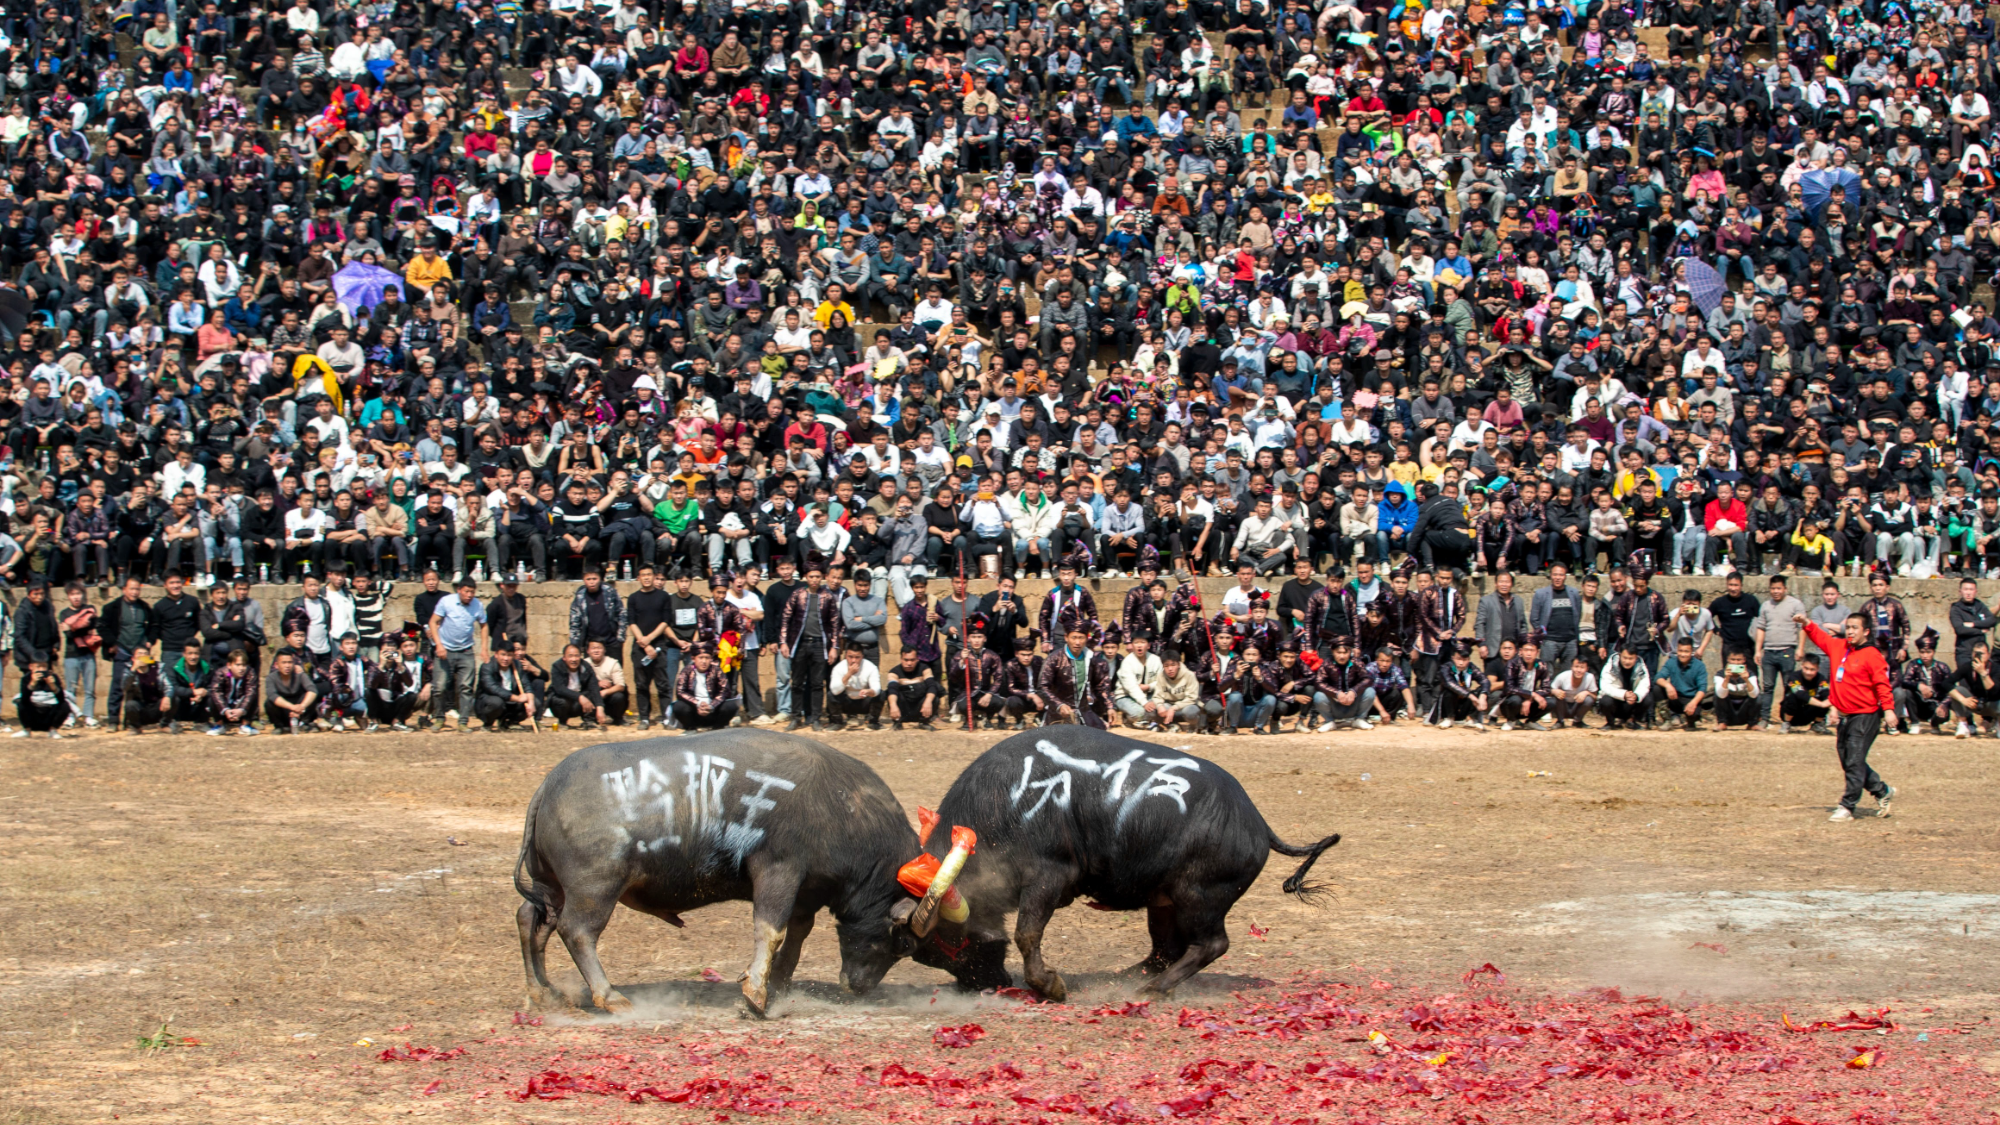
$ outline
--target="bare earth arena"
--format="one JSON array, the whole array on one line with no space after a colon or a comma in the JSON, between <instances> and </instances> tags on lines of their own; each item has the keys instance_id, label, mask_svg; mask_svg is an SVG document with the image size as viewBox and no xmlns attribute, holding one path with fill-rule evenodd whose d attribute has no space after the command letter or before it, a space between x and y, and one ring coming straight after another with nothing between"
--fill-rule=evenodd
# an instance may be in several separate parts
<instances>
[{"instance_id":1,"label":"bare earth arena","mask_svg":"<svg viewBox=\"0 0 2000 1125\"><path fill-rule=\"evenodd\" d=\"M1008 948L1009 987L969 993L942 972L905 958L863 999L842 991L840 945L825 914L766 1021L747 1013L741 983L754 946L750 904L730 901L687 913L682 929L621 907L598 945L605 972L631 1008L597 1011L560 941L547 948L555 1002L527 1007L515 920L523 809L551 766L598 736L570 733L346 736L213 742L163 737L15 744L0 765L5 957L0 960L0 1122L724 1121L1127 1122L1985 1122L1995 1120L2000 922L1992 744L1924 736L1882 740L1873 760L1901 789L1894 818L1828 826L1831 738L1559 731L1464 737L1405 724L1363 733L1201 741L1188 752L1233 773L1277 836L1294 843L1343 834L1311 872L1327 893L1304 903L1279 888L1299 862L1276 854L1227 916L1228 952L1162 999L1122 972L1148 955L1146 911L1057 910L1040 952L1068 986L1063 1003L1040 1002ZM880 732L825 736L880 774L911 824L998 735Z\"/></svg>"}]
</instances>

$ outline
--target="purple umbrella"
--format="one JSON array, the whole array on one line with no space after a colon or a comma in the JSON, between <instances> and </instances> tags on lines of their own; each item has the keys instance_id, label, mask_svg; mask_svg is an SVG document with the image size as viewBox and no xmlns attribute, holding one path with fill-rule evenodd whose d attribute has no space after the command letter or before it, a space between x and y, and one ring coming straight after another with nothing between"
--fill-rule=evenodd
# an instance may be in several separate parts
<instances>
[{"instance_id":1,"label":"purple umbrella","mask_svg":"<svg viewBox=\"0 0 2000 1125\"><path fill-rule=\"evenodd\" d=\"M357 314L365 311L381 301L384 286L394 286L400 294L406 283L401 275L382 267L357 261L349 263L334 274L332 280L334 290L341 304Z\"/></svg>"},{"instance_id":2,"label":"purple umbrella","mask_svg":"<svg viewBox=\"0 0 2000 1125\"><path fill-rule=\"evenodd\" d=\"M1719 305L1726 286L1723 278L1714 267L1696 257L1685 258L1684 276L1692 301L1705 315L1714 311Z\"/></svg>"}]
</instances>

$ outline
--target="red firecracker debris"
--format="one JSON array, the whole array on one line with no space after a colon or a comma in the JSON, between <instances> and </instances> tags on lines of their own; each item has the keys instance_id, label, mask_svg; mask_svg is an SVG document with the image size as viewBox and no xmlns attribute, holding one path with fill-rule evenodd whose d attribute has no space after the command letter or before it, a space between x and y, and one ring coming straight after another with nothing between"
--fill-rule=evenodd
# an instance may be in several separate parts
<instances>
[{"instance_id":1,"label":"red firecracker debris","mask_svg":"<svg viewBox=\"0 0 2000 1125\"><path fill-rule=\"evenodd\" d=\"M968 1023L964 1025L940 1027L933 1035L933 1041L937 1046L947 1048L960 1048L969 1047L987 1035L986 1029L977 1024Z\"/></svg>"},{"instance_id":2,"label":"red firecracker debris","mask_svg":"<svg viewBox=\"0 0 2000 1125\"><path fill-rule=\"evenodd\" d=\"M1891 1009L1883 1008L1866 1017L1851 1010L1842 1020L1824 1020L1806 1024L1797 1024L1791 1020L1788 1013L1781 1015L1781 1023L1787 1029L1795 1032L1895 1030L1896 1026L1888 1017Z\"/></svg>"},{"instance_id":3,"label":"red firecracker debris","mask_svg":"<svg viewBox=\"0 0 2000 1125\"><path fill-rule=\"evenodd\" d=\"M674 1034L621 1024L560 1028L564 1050L553 1056L540 1037L481 1040L475 1058L435 1059L436 1077L476 1101L488 1088L522 1102L667 1103L698 1111L703 1119L743 1115L969 1125L1330 1125L1498 1125L1507 1121L1548 1125L2000 1125L1990 1109L1997 1087L1974 1060L1991 1049L1974 1038L1949 1039L1958 1049L1908 1036L1889 1049L1798 1032L1892 1029L1887 1010L1800 1025L1773 1012L1731 1005L1673 1003L1609 989L1546 996L1506 983L1497 967L1481 965L1453 992L1373 980L1335 981L1304 975L1289 984L1198 994L1200 1006L1151 1008L1140 1002L1083 1007L990 1005L980 1016L996 1027L924 1025L918 1016L886 1011L838 1034L787 1045L778 1027L721 1025ZM944 1066L937 1053L911 1052L928 1031L936 1048L984 1045L993 1060L963 1071ZM384 1055L423 1059L415 1048Z\"/></svg>"},{"instance_id":4,"label":"red firecracker debris","mask_svg":"<svg viewBox=\"0 0 2000 1125\"><path fill-rule=\"evenodd\" d=\"M378 1060L383 1062L406 1061L419 1062L446 1061L460 1057L467 1053L465 1048L459 1047L443 1050L427 1047L412 1048L407 1042L400 1048L389 1048L379 1053Z\"/></svg>"},{"instance_id":5,"label":"red firecracker debris","mask_svg":"<svg viewBox=\"0 0 2000 1125\"><path fill-rule=\"evenodd\" d=\"M712 968L705 968L702 972L701 979L706 982L713 983L722 983L726 979L723 974Z\"/></svg>"}]
</instances>

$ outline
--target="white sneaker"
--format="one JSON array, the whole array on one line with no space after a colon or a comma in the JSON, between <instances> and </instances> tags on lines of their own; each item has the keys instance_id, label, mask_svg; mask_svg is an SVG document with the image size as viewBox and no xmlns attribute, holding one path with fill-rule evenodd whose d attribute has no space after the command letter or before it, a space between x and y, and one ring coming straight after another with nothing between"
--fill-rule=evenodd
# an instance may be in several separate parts
<instances>
[{"instance_id":1,"label":"white sneaker","mask_svg":"<svg viewBox=\"0 0 2000 1125\"><path fill-rule=\"evenodd\" d=\"M1374 729L1374 724L1364 718L1354 720L1354 728L1365 731Z\"/></svg>"},{"instance_id":2,"label":"white sneaker","mask_svg":"<svg viewBox=\"0 0 2000 1125\"><path fill-rule=\"evenodd\" d=\"M86 717L84 721L85 727L93 729L98 728L100 724L94 717Z\"/></svg>"},{"instance_id":3,"label":"white sneaker","mask_svg":"<svg viewBox=\"0 0 2000 1125\"><path fill-rule=\"evenodd\" d=\"M1514 730L1514 724L1510 721L1502 721L1500 728L1503 732L1510 732Z\"/></svg>"},{"instance_id":4,"label":"white sneaker","mask_svg":"<svg viewBox=\"0 0 2000 1125\"><path fill-rule=\"evenodd\" d=\"M1441 730L1449 730L1453 724L1453 720L1449 718L1444 718L1437 723L1437 728Z\"/></svg>"},{"instance_id":5,"label":"white sneaker","mask_svg":"<svg viewBox=\"0 0 2000 1125\"><path fill-rule=\"evenodd\" d=\"M1956 738L1961 740L1971 738L1973 734L1972 726L1966 722L1962 721L1957 725Z\"/></svg>"},{"instance_id":6,"label":"white sneaker","mask_svg":"<svg viewBox=\"0 0 2000 1125\"><path fill-rule=\"evenodd\" d=\"M1829 817L1828 820L1833 822L1850 821L1854 819L1852 812L1843 806L1838 806Z\"/></svg>"},{"instance_id":7,"label":"white sneaker","mask_svg":"<svg viewBox=\"0 0 2000 1125\"><path fill-rule=\"evenodd\" d=\"M1876 813L1877 818L1885 818L1891 816L1891 803L1896 795L1896 789L1891 785L1884 794L1877 798Z\"/></svg>"},{"instance_id":8,"label":"white sneaker","mask_svg":"<svg viewBox=\"0 0 2000 1125\"><path fill-rule=\"evenodd\" d=\"M1792 726L1789 722L1781 723L1781 733L1788 735L1792 732Z\"/></svg>"},{"instance_id":9,"label":"white sneaker","mask_svg":"<svg viewBox=\"0 0 2000 1125\"><path fill-rule=\"evenodd\" d=\"M1546 732L1551 729L1549 722L1541 721L1530 724L1534 730Z\"/></svg>"},{"instance_id":10,"label":"white sneaker","mask_svg":"<svg viewBox=\"0 0 2000 1125\"><path fill-rule=\"evenodd\" d=\"M1890 736L1894 736L1901 735L1902 731L1892 724L1883 732Z\"/></svg>"},{"instance_id":11,"label":"white sneaker","mask_svg":"<svg viewBox=\"0 0 2000 1125\"><path fill-rule=\"evenodd\" d=\"M29 737L30 732L24 729L15 732L10 736L14 738L21 739Z\"/></svg>"},{"instance_id":12,"label":"white sneaker","mask_svg":"<svg viewBox=\"0 0 2000 1125\"><path fill-rule=\"evenodd\" d=\"M65 719L62 725L62 729L73 729L76 725L76 717L73 715Z\"/></svg>"},{"instance_id":13,"label":"white sneaker","mask_svg":"<svg viewBox=\"0 0 2000 1125\"><path fill-rule=\"evenodd\" d=\"M1335 723L1330 720L1324 722L1315 728L1317 733L1329 733L1335 729Z\"/></svg>"},{"instance_id":14,"label":"white sneaker","mask_svg":"<svg viewBox=\"0 0 2000 1125\"><path fill-rule=\"evenodd\" d=\"M51 730L49 733L49 738L53 740L59 740L65 737L60 730Z\"/></svg>"}]
</instances>

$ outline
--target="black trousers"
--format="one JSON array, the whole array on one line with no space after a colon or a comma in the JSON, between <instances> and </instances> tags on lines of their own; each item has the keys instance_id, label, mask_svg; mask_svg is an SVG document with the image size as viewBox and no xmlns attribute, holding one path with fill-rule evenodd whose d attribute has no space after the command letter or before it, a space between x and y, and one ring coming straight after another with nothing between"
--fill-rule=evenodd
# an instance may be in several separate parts
<instances>
[{"instance_id":1,"label":"black trousers","mask_svg":"<svg viewBox=\"0 0 2000 1125\"><path fill-rule=\"evenodd\" d=\"M371 693L367 703L368 717L377 723L393 723L406 721L416 711L416 695L403 696L395 700L384 700Z\"/></svg>"},{"instance_id":2,"label":"black trousers","mask_svg":"<svg viewBox=\"0 0 2000 1125\"><path fill-rule=\"evenodd\" d=\"M58 729L71 716L71 709L66 699L59 699L54 705L43 706L32 703L18 704L18 717L24 729L32 732L41 733Z\"/></svg>"},{"instance_id":3,"label":"black trousers","mask_svg":"<svg viewBox=\"0 0 2000 1125\"><path fill-rule=\"evenodd\" d=\"M514 725L527 723L530 718L527 705L490 696L475 700L473 711L484 727L491 728L503 725Z\"/></svg>"},{"instance_id":4,"label":"black trousers","mask_svg":"<svg viewBox=\"0 0 2000 1125\"><path fill-rule=\"evenodd\" d=\"M1867 757L1881 727L1881 713L1877 711L1858 714L1841 714L1836 731L1836 749L1845 777L1845 788L1840 804L1852 812L1864 791L1879 798L1888 792L1888 786L1867 763Z\"/></svg>"},{"instance_id":5,"label":"black trousers","mask_svg":"<svg viewBox=\"0 0 2000 1125\"><path fill-rule=\"evenodd\" d=\"M683 730L721 729L727 727L736 717L740 710L740 699L730 699L714 706L707 715L700 714L695 704L682 700L674 700L671 707L673 715Z\"/></svg>"},{"instance_id":6,"label":"black trousers","mask_svg":"<svg viewBox=\"0 0 2000 1125\"><path fill-rule=\"evenodd\" d=\"M880 694L864 699L855 699L843 694L830 698L830 719L842 721L851 718L865 718L871 721L879 721L886 697Z\"/></svg>"},{"instance_id":7,"label":"black trousers","mask_svg":"<svg viewBox=\"0 0 2000 1125\"><path fill-rule=\"evenodd\" d=\"M442 530L418 531L415 540L414 563L420 570L427 567L434 567L440 571L448 573L452 565L455 536Z\"/></svg>"},{"instance_id":8,"label":"black trousers","mask_svg":"<svg viewBox=\"0 0 2000 1125\"><path fill-rule=\"evenodd\" d=\"M1598 708L1609 722L1636 722L1650 720L1649 712L1655 700L1650 696L1632 704L1626 703L1622 697L1615 698L1607 694L1599 700Z\"/></svg>"},{"instance_id":9,"label":"black trousers","mask_svg":"<svg viewBox=\"0 0 2000 1125\"><path fill-rule=\"evenodd\" d=\"M1830 709L1826 704L1813 704L1805 692L1788 693L1781 699L1779 708L1782 721L1796 726L1821 722L1826 718Z\"/></svg>"},{"instance_id":10,"label":"black trousers","mask_svg":"<svg viewBox=\"0 0 2000 1125\"><path fill-rule=\"evenodd\" d=\"M886 696L895 701L898 721L920 721L924 718L923 709L926 703L934 700L938 693L939 685L935 679L927 679L915 683L907 684L889 683L885 689Z\"/></svg>"},{"instance_id":11,"label":"black trousers","mask_svg":"<svg viewBox=\"0 0 2000 1125\"><path fill-rule=\"evenodd\" d=\"M645 662L645 652L639 645L629 645L629 661L632 671L630 687L639 720L650 720L653 713L653 696L658 695L659 713L664 722L672 707L674 687L667 673L666 653L656 646L656 655L650 663Z\"/></svg>"},{"instance_id":12,"label":"black trousers","mask_svg":"<svg viewBox=\"0 0 2000 1125\"><path fill-rule=\"evenodd\" d=\"M802 721L823 721L826 716L824 693L830 669L828 657L823 640L803 637L796 645L791 664L791 696L794 719Z\"/></svg>"},{"instance_id":13,"label":"black trousers","mask_svg":"<svg viewBox=\"0 0 2000 1125\"><path fill-rule=\"evenodd\" d=\"M545 701L546 706L558 723L577 718L594 721L601 702L593 703L587 694L580 694L551 689Z\"/></svg>"},{"instance_id":14,"label":"black trousers","mask_svg":"<svg viewBox=\"0 0 2000 1125\"><path fill-rule=\"evenodd\" d=\"M1757 708L1757 699L1753 697L1731 697L1716 698L1715 705L1717 721L1726 726L1747 725L1759 721L1762 717Z\"/></svg>"},{"instance_id":15,"label":"black trousers","mask_svg":"<svg viewBox=\"0 0 2000 1125\"><path fill-rule=\"evenodd\" d=\"M1427 654L1419 652L1414 657L1412 663L1414 693L1419 713L1427 715L1433 710L1438 694L1442 691L1441 671L1443 659L1440 654ZM1384 701L1386 707L1389 701Z\"/></svg>"}]
</instances>

